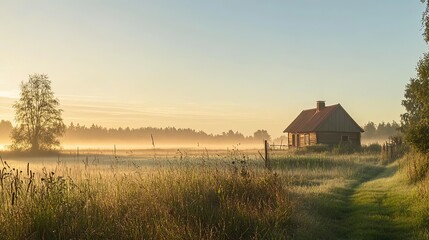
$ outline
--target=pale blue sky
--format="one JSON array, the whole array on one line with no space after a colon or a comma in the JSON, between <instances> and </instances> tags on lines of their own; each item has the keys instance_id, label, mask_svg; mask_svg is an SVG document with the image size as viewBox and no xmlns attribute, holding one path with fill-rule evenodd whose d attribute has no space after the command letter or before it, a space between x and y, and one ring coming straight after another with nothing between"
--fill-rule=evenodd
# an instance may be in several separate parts
<instances>
[{"instance_id":1,"label":"pale blue sky","mask_svg":"<svg viewBox=\"0 0 429 240\"><path fill-rule=\"evenodd\" d=\"M283 130L302 109L314 107L316 100L327 100L327 105L341 103L360 125L370 121L398 121L403 109L400 104L403 97L404 86L415 73L415 66L419 58L427 49L421 36L422 29L420 21L424 5L417 0L340 1L335 0L317 1L103 1L0 1L0 119L14 119L11 105L19 90L19 83L33 72L49 74L53 87L63 106L65 122L95 123L107 126L124 126L189 127L215 133L231 129L250 134L259 129L266 129L274 136L280 136Z\"/></svg>"}]
</instances>

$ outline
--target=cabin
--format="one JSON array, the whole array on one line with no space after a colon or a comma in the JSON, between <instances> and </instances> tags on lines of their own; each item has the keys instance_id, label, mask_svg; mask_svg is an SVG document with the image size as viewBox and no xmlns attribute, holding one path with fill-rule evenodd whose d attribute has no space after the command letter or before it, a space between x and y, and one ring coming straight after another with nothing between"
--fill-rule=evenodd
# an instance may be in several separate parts
<instances>
[{"instance_id":1,"label":"cabin","mask_svg":"<svg viewBox=\"0 0 429 240\"><path fill-rule=\"evenodd\" d=\"M345 142L361 146L361 133L365 131L359 126L340 104L325 106L325 101L317 101L315 108L303 110L295 119L284 131L288 137L288 143L289 147L301 147L318 144L337 145Z\"/></svg>"}]
</instances>

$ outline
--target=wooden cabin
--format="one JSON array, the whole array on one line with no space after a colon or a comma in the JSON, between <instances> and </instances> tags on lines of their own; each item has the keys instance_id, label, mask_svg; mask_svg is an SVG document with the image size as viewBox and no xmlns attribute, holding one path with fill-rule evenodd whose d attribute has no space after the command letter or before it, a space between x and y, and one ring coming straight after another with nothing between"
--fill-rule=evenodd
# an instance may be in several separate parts
<instances>
[{"instance_id":1,"label":"wooden cabin","mask_svg":"<svg viewBox=\"0 0 429 240\"><path fill-rule=\"evenodd\" d=\"M316 108L305 110L300 113L296 118L284 131L288 136L288 143L289 147L301 147L318 144L337 145L343 142L359 145L361 144L361 133L365 131L356 123L340 104L325 106L325 101L317 101Z\"/></svg>"}]
</instances>

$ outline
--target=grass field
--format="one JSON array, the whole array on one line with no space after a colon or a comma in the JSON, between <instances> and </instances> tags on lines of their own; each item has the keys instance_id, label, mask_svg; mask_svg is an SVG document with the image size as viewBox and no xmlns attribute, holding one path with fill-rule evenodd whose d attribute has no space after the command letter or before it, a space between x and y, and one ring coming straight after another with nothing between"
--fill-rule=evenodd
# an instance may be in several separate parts
<instances>
[{"instance_id":1,"label":"grass field","mask_svg":"<svg viewBox=\"0 0 429 240\"><path fill-rule=\"evenodd\" d=\"M403 173L398 170L399 162L384 167L378 155L355 155L305 154L297 155L292 152L275 152L271 154L272 172L266 169L256 150L242 151L234 148L227 151L201 150L154 150L118 152L116 156L112 152L82 151L78 154L67 151L57 156L35 158L4 156L2 160L0 206L0 239L255 239L405 239L409 238L426 239L421 225L426 209L422 204L416 204L418 197L415 188L408 185Z\"/></svg>"}]
</instances>

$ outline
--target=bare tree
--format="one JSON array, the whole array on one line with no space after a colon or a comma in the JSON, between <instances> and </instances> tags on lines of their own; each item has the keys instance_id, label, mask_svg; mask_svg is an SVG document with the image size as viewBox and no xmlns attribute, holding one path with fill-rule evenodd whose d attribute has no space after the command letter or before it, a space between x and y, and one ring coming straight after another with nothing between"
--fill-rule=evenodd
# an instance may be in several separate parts
<instances>
[{"instance_id":1,"label":"bare tree","mask_svg":"<svg viewBox=\"0 0 429 240\"><path fill-rule=\"evenodd\" d=\"M36 152L41 151L51 150L60 144L58 137L62 136L65 130L65 126L61 118L62 111L59 107L59 100L55 97L51 87L51 82L46 74L34 74L29 76L28 82L21 82L21 88L20 99L14 104L16 125L12 132L11 136L13 141L11 146L13 150L28 151Z\"/></svg>"}]
</instances>

